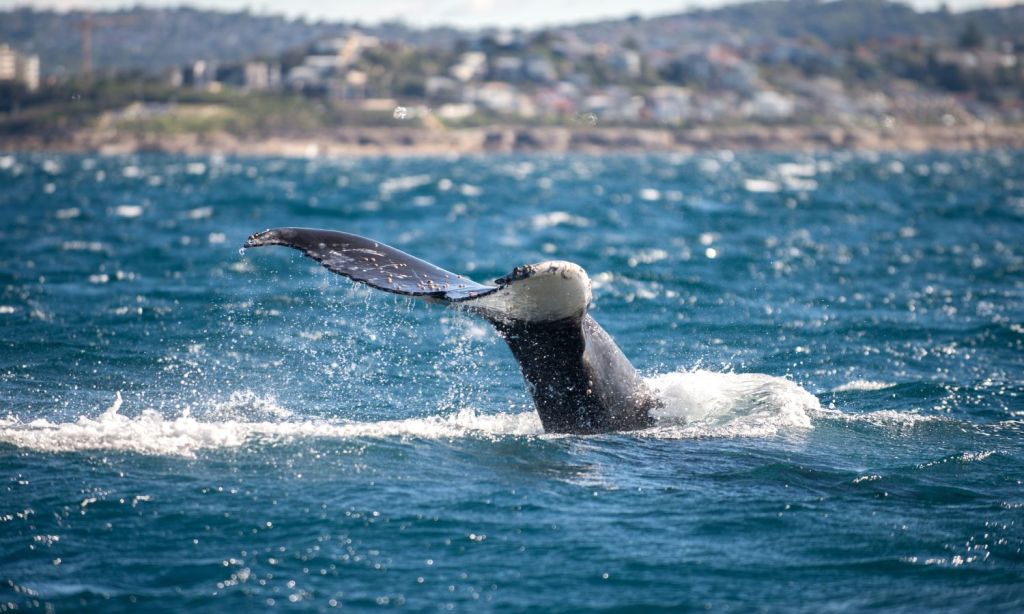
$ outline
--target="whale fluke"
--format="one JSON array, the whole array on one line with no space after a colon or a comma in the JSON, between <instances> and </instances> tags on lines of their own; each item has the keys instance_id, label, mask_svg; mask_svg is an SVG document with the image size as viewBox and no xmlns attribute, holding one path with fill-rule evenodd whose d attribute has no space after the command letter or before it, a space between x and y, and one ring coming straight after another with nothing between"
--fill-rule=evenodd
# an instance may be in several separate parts
<instances>
[{"instance_id":1,"label":"whale fluke","mask_svg":"<svg viewBox=\"0 0 1024 614\"><path fill-rule=\"evenodd\" d=\"M252 234L245 243L246 248L279 245L295 248L332 271L377 289L401 295L457 301L475 297L497 290L497 286L483 285L448 271L384 244L358 235L335 231L300 228L276 228Z\"/></svg>"},{"instance_id":2,"label":"whale fluke","mask_svg":"<svg viewBox=\"0 0 1024 614\"><path fill-rule=\"evenodd\" d=\"M244 245L248 248L275 244L295 248L332 271L380 290L459 306L486 318L508 344L521 369L546 432L594 433L644 428L654 423L649 411L661 404L604 329L586 312L591 299L590 279L582 268L572 262L556 261L520 266L490 285L477 283L374 240L343 232L298 228L277 228L253 234Z\"/></svg>"}]
</instances>

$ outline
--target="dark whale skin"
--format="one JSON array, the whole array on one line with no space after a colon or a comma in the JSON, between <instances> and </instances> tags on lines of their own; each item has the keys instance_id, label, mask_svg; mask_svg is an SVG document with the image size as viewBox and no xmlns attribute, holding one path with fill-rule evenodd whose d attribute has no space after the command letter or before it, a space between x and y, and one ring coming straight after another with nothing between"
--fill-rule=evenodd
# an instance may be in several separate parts
<instances>
[{"instance_id":1,"label":"dark whale skin","mask_svg":"<svg viewBox=\"0 0 1024 614\"><path fill-rule=\"evenodd\" d=\"M606 331L582 308L577 314L556 320L540 321L515 318L473 306L475 301L539 274L535 265L520 266L491 285L480 284L372 239L338 231L298 228L275 228L251 235L245 244L246 248L279 245L294 248L336 273L383 291L459 306L478 313L491 323L510 348L520 367L546 432L588 434L642 429L653 425L650 411L661 404Z\"/></svg>"}]
</instances>

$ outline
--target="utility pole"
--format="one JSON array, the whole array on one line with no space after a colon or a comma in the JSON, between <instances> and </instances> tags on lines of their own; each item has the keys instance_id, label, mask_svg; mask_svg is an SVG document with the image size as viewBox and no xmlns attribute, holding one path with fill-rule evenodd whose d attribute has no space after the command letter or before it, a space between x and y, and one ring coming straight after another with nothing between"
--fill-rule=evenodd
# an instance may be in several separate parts
<instances>
[{"instance_id":1,"label":"utility pole","mask_svg":"<svg viewBox=\"0 0 1024 614\"><path fill-rule=\"evenodd\" d=\"M93 68L92 45L92 36L93 16L91 11L85 11L80 25L81 33L82 55L82 72L86 77L91 76Z\"/></svg>"}]
</instances>

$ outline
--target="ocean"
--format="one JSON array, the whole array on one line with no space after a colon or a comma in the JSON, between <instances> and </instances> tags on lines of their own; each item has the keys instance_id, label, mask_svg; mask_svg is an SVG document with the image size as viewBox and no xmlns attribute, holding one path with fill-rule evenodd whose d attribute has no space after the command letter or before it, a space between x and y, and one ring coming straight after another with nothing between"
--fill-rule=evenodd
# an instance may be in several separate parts
<instances>
[{"instance_id":1,"label":"ocean","mask_svg":"<svg viewBox=\"0 0 1024 614\"><path fill-rule=\"evenodd\" d=\"M1024 156L1022 152L793 155L723 152L692 155L318 159L0 154L0 611L180 611L390 609L417 611L1022 611L1024 602ZM526 263L557 259L580 263L594 282L591 313L616 340L664 402L649 430L588 436L544 434L512 354L487 323L466 313L360 287L286 248L239 251L249 233L277 226L324 227L368 236L484 283Z\"/></svg>"}]
</instances>

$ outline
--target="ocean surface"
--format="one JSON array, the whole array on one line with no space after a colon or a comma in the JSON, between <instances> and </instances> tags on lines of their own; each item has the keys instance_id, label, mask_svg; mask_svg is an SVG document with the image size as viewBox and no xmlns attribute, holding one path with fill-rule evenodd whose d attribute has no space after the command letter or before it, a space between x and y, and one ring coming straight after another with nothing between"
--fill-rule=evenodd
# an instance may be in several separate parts
<instances>
[{"instance_id":1,"label":"ocean surface","mask_svg":"<svg viewBox=\"0 0 1024 614\"><path fill-rule=\"evenodd\" d=\"M551 156L322 160L0 154L0 610L199 611L374 609L489 611L1023 611L1024 588L1024 153L768 155L720 153L691 156ZM238 251L249 233L275 226L321 227L368 235L451 270L486 282L524 263L561 258L581 264L594 280L593 314L665 400L654 427L638 432L592 436L544 435L512 355L488 324L465 313L363 288L284 248Z\"/></svg>"}]
</instances>

